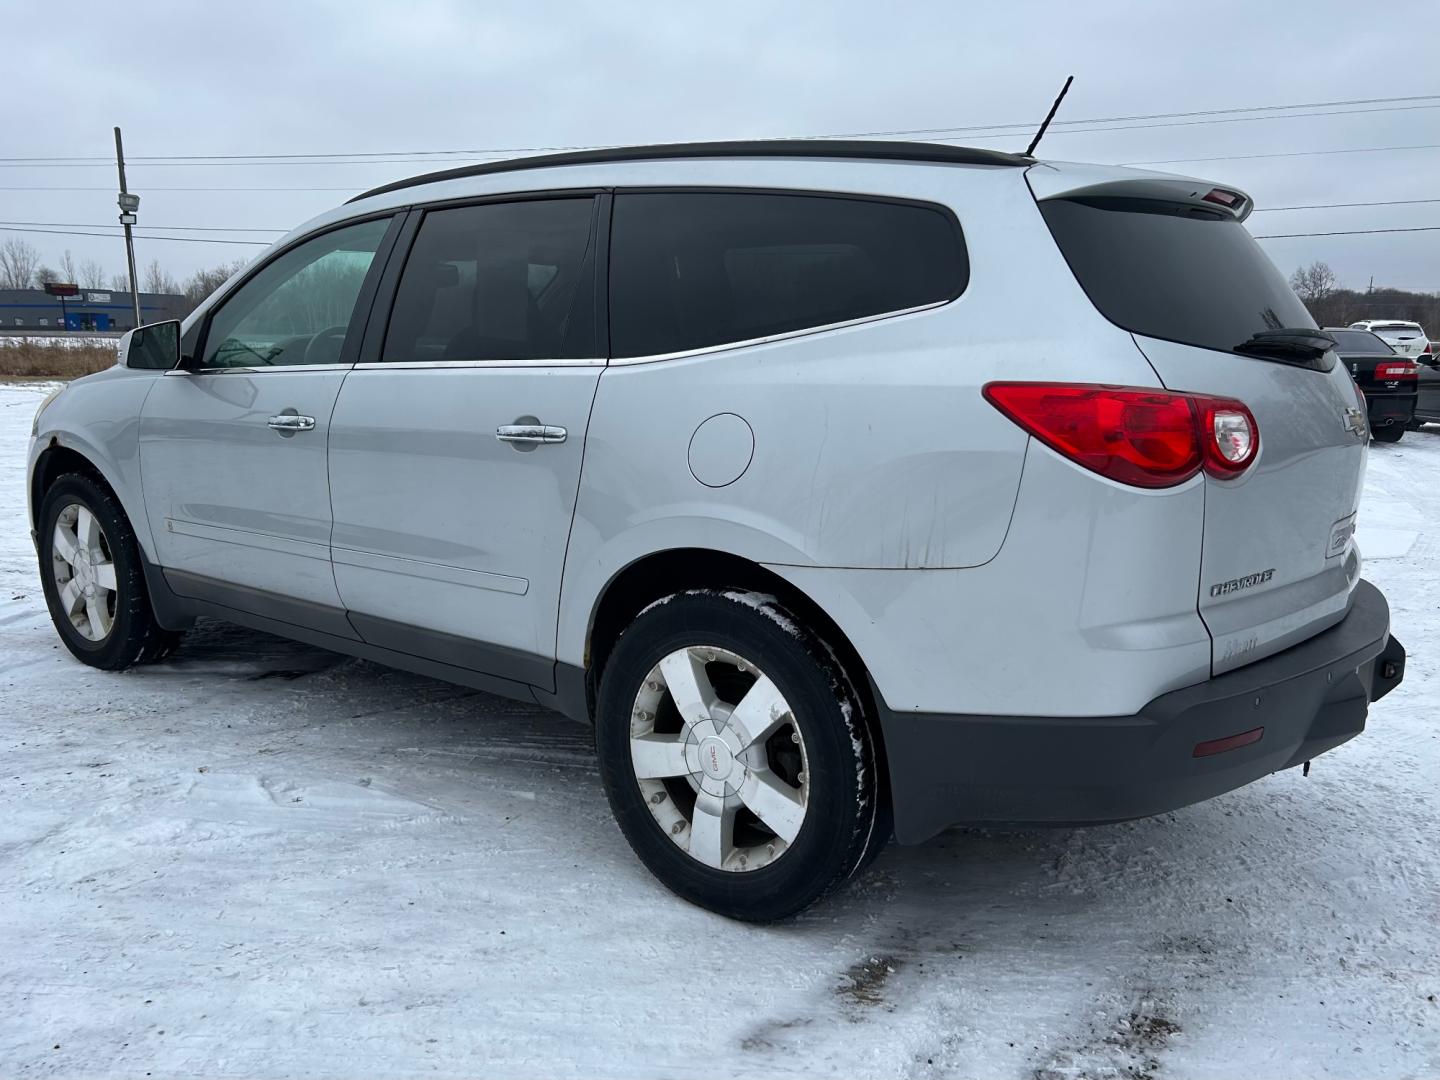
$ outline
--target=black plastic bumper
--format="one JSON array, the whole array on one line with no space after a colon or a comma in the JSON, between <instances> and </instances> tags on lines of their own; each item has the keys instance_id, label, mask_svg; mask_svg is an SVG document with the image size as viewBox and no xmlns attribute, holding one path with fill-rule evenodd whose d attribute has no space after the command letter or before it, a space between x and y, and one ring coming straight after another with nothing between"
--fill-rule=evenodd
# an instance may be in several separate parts
<instances>
[{"instance_id":1,"label":"black plastic bumper","mask_svg":"<svg viewBox=\"0 0 1440 1080\"><path fill-rule=\"evenodd\" d=\"M880 709L890 774L897 840L918 844L950 824L1081 824L1111 822L1157 814L1201 801L1319 756L1363 731L1369 703L1389 693L1403 678L1406 650L1389 633L1389 609L1383 594L1363 580L1354 589L1350 611L1339 624L1272 657L1152 700L1137 715L1113 717L1029 717L901 713ZM1215 749L1235 735L1254 740L1231 749Z\"/></svg>"}]
</instances>

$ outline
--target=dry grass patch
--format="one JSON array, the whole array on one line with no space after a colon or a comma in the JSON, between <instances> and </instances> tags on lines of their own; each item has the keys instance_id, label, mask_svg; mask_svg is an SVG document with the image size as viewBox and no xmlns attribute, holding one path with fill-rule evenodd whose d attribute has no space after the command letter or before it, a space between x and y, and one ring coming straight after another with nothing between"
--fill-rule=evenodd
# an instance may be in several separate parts
<instances>
[{"instance_id":1,"label":"dry grass patch","mask_svg":"<svg viewBox=\"0 0 1440 1080\"><path fill-rule=\"evenodd\" d=\"M117 354L117 341L103 340L81 342L63 339L29 338L0 338L0 376L77 378L115 365Z\"/></svg>"}]
</instances>

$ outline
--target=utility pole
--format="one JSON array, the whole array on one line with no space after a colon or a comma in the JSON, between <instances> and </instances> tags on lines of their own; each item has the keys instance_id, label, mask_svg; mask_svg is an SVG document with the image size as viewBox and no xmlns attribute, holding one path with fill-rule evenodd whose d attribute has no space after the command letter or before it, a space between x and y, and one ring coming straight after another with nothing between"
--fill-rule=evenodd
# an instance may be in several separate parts
<instances>
[{"instance_id":1,"label":"utility pole","mask_svg":"<svg viewBox=\"0 0 1440 1080\"><path fill-rule=\"evenodd\" d=\"M117 125L114 130L119 186L118 204L120 209L119 219L123 226L135 326L141 325L141 315L133 240L132 227L136 222L139 203L139 196L128 193L126 180L121 130Z\"/></svg>"}]
</instances>

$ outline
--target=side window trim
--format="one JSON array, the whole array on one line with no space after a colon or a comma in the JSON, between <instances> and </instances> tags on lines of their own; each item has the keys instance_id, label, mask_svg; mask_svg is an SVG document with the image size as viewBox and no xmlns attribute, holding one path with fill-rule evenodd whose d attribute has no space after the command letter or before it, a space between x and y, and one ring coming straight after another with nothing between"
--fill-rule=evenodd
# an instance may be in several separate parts
<instances>
[{"instance_id":1,"label":"side window trim","mask_svg":"<svg viewBox=\"0 0 1440 1080\"><path fill-rule=\"evenodd\" d=\"M765 187L744 185L709 185L641 184L617 186L610 189L612 196L631 194L736 194L775 195L868 202L921 208L939 213L950 223L964 261L964 272L958 289L951 295L936 301L894 310L752 338L724 342L687 349L628 357L613 356L613 345L607 337L608 364L614 366L646 364L718 353L827 332L926 312L947 306L968 292L973 271L963 226L952 206L929 199L806 188ZM611 230L607 228L607 288L611 276L608 260ZM610 325L607 294L607 334Z\"/></svg>"},{"instance_id":2,"label":"side window trim","mask_svg":"<svg viewBox=\"0 0 1440 1080\"><path fill-rule=\"evenodd\" d=\"M810 336L867 324L929 312L949 305L959 298L957 296L907 308L887 311L836 322L786 331L764 336L696 347L692 349L627 357L609 357L609 366L621 366L647 364L719 353L802 337Z\"/></svg>"},{"instance_id":3,"label":"side window trim","mask_svg":"<svg viewBox=\"0 0 1440 1080\"><path fill-rule=\"evenodd\" d=\"M402 208L340 221L299 237L254 266L208 309L193 340L193 352L182 357L182 366L176 372L216 374L231 372L248 374L344 368L353 366L360 344L355 314L372 306L383 267L387 265L403 223L407 216ZM317 365L288 365L245 367L209 367L193 366L198 358L204 356L212 323L216 314L239 293L242 288L277 260L299 247L332 232L368 222L387 218L391 221L375 252L357 298L339 361L335 364Z\"/></svg>"},{"instance_id":4,"label":"side window trim","mask_svg":"<svg viewBox=\"0 0 1440 1080\"><path fill-rule=\"evenodd\" d=\"M354 367L406 370L473 368L581 366L605 366L609 352L608 283L609 230L612 199L611 189L589 187L581 188L498 193L415 204L409 208L382 277L377 281L377 291ZM515 203L578 198L592 198L592 220L585 265L593 265L596 310L595 319L595 356L580 358L443 360L427 361L385 361L383 350L401 280L425 216L431 212L498 203Z\"/></svg>"}]
</instances>

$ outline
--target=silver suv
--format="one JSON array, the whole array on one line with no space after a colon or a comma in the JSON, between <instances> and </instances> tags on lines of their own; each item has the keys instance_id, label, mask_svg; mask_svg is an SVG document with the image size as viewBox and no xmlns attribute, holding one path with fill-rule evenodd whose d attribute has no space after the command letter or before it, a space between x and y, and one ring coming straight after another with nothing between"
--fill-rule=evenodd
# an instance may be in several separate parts
<instances>
[{"instance_id":1,"label":"silver suv","mask_svg":"<svg viewBox=\"0 0 1440 1080\"><path fill-rule=\"evenodd\" d=\"M30 497L44 588L60 637L81 661L110 670L164 657L197 616L214 617L557 709L594 726L602 778L620 827L642 861L676 894L729 916L766 921L799 911L857 872L889 840L920 843L951 823L1100 823L1168 811L1303 763L1361 731L1369 704L1399 683L1405 662L1382 594L1362 579L1353 533L1367 449L1364 403L1331 346L1241 224L1252 207L1246 194L1188 178L934 145L791 141L654 147L569 154L454 169L371 190L291 233L186 319L132 331L116 369L75 382L40 409L29 454Z\"/></svg>"}]
</instances>

